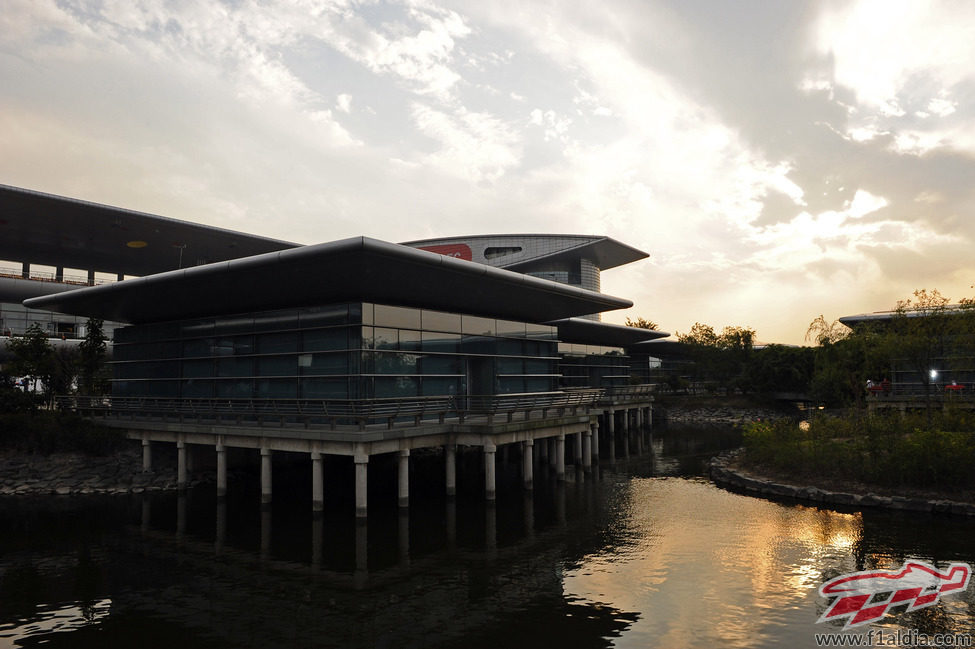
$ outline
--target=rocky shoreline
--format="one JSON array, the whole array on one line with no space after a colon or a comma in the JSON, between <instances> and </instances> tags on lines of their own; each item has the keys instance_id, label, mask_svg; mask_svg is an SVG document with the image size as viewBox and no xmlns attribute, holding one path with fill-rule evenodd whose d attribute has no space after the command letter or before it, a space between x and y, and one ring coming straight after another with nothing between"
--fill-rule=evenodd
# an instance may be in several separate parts
<instances>
[{"instance_id":1,"label":"rocky shoreline","mask_svg":"<svg viewBox=\"0 0 975 649\"><path fill-rule=\"evenodd\" d=\"M753 407L715 406L689 406L685 404L679 405L668 405L654 406L654 417L668 423L691 423L728 424L733 425L762 420L777 419L787 416L783 412L770 409Z\"/></svg>"},{"instance_id":2,"label":"rocky shoreline","mask_svg":"<svg viewBox=\"0 0 975 649\"><path fill-rule=\"evenodd\" d=\"M870 492L866 494L827 490L814 486L802 486L753 475L736 465L743 448L717 455L710 461L710 476L713 482L721 486L758 495L784 497L818 503L859 507L877 507L895 510L975 516L975 504L944 499L932 499L920 497L886 496Z\"/></svg>"},{"instance_id":3,"label":"rocky shoreline","mask_svg":"<svg viewBox=\"0 0 975 649\"><path fill-rule=\"evenodd\" d=\"M127 494L176 489L176 468L164 462L156 461L152 472L142 472L141 447L135 446L108 456L90 456L78 453L57 453L49 455L38 455L14 453L0 453L0 496L49 495ZM198 476L192 476L188 486L194 486L204 481Z\"/></svg>"}]
</instances>

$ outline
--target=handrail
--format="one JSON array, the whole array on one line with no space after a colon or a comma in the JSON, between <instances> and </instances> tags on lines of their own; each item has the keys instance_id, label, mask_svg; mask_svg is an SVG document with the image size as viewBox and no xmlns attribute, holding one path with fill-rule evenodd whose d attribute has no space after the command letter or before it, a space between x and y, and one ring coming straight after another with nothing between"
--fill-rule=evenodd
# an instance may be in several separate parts
<instances>
[{"instance_id":1,"label":"handrail","mask_svg":"<svg viewBox=\"0 0 975 649\"><path fill-rule=\"evenodd\" d=\"M307 427L312 424L358 425L361 430L368 424L385 421L390 429L399 421L407 420L418 426L422 419L436 418L440 424L448 417L455 417L462 422L469 416L485 416L490 423L495 415L507 415L510 422L516 412L524 412L527 419L531 412L541 410L544 418L551 409L561 410L593 407L603 394L601 388L560 392L489 395L365 399L361 400L307 399L119 397L73 395L56 397L57 408L74 411L84 416L115 418L175 418L179 421L200 420L222 421L230 419L239 424L298 424Z\"/></svg>"}]
</instances>

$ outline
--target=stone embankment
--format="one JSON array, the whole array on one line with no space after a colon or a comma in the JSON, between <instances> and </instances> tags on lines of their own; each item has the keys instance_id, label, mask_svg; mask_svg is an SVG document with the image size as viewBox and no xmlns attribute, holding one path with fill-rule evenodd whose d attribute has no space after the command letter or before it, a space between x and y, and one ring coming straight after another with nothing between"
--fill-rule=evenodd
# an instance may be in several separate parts
<instances>
[{"instance_id":1,"label":"stone embankment","mask_svg":"<svg viewBox=\"0 0 975 649\"><path fill-rule=\"evenodd\" d=\"M0 454L0 496L58 494L56 495L141 493L147 491L157 491L176 488L176 468L156 461L153 472L142 472L141 448L133 447L108 456L101 457L72 453L59 453L47 455L14 454L8 453ZM201 481L195 475L189 486L197 484Z\"/></svg>"},{"instance_id":2,"label":"stone embankment","mask_svg":"<svg viewBox=\"0 0 975 649\"><path fill-rule=\"evenodd\" d=\"M880 495L871 492L864 494L822 489L815 486L801 486L752 475L737 465L742 448L713 457L710 464L710 477L718 485L759 495L794 498L811 502L856 507L877 507L896 510L944 513L958 515L975 516L975 504L944 499L931 499L920 497L888 496Z\"/></svg>"},{"instance_id":3,"label":"stone embankment","mask_svg":"<svg viewBox=\"0 0 975 649\"><path fill-rule=\"evenodd\" d=\"M786 416L782 411L752 407L716 406L699 406L683 405L671 405L654 407L654 417L659 418L669 423L686 423L739 424L760 420L779 419Z\"/></svg>"}]
</instances>

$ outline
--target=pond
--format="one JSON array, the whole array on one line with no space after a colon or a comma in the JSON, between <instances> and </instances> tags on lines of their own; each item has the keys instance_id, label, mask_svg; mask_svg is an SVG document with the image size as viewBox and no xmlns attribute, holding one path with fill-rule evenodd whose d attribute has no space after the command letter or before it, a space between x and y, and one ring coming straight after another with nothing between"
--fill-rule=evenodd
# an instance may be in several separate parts
<instances>
[{"instance_id":1,"label":"pond","mask_svg":"<svg viewBox=\"0 0 975 649\"><path fill-rule=\"evenodd\" d=\"M876 641L912 634L975 634L975 586L913 613L896 609L880 621L844 631L840 622L817 623L829 602L817 592L822 583L845 573L876 568L893 571L911 557L945 568L951 562L975 563L975 521L950 516L816 507L799 503L761 499L720 489L706 479L706 462L713 454L740 442L734 429L709 427L674 427L655 431L646 453L602 464L591 474L570 470L564 484L539 469L533 493L521 489L517 459L498 463L498 503L488 506L473 487L448 500L433 487L415 489L425 497L407 511L371 505L368 523L357 523L347 502L341 500L313 516L303 476L275 485L275 503L262 508L256 491L242 487L218 503L211 486L177 494L87 498L6 498L0 504L0 646L213 648L247 646L350 647L815 647L818 634L842 633Z\"/></svg>"}]
</instances>

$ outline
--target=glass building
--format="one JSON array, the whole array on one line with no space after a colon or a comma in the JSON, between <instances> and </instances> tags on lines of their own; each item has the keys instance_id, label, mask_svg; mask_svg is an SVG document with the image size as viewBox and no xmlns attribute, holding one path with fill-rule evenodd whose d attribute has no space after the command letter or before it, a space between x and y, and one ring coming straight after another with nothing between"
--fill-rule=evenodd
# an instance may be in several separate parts
<instances>
[{"instance_id":1,"label":"glass building","mask_svg":"<svg viewBox=\"0 0 975 649\"><path fill-rule=\"evenodd\" d=\"M552 326L423 309L357 302L334 305L130 326L116 330L113 369L113 395L131 397L323 399L362 399L429 396L487 395L553 391L558 388L559 373L556 328Z\"/></svg>"}]
</instances>

